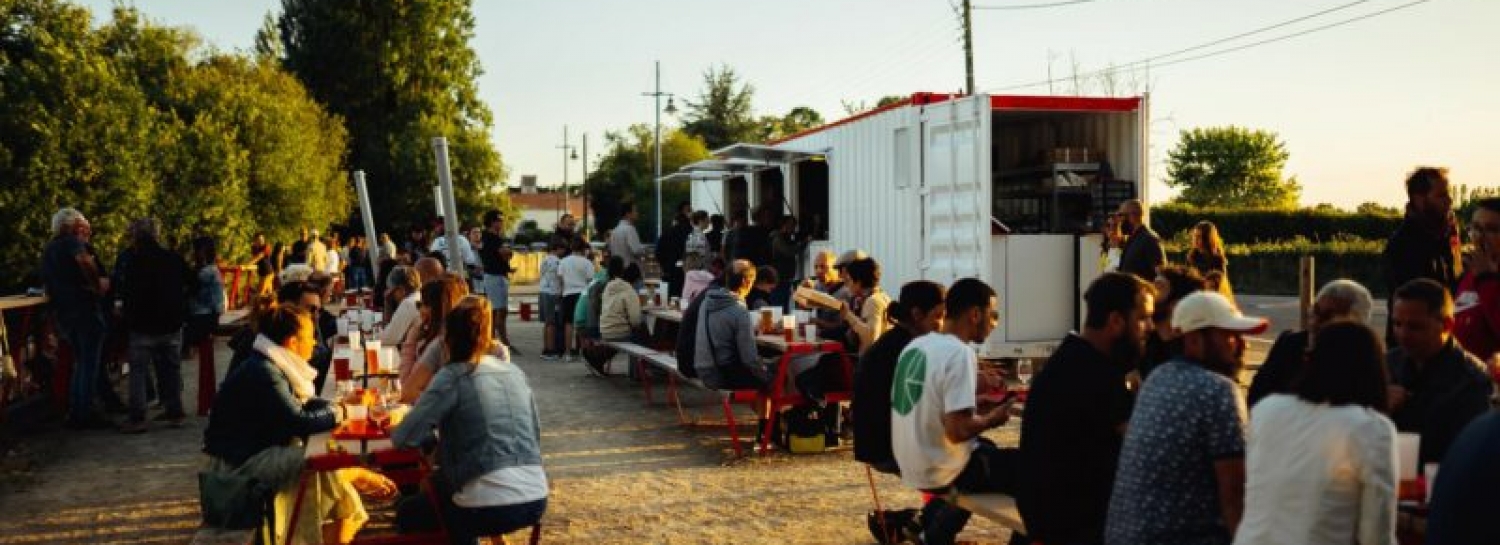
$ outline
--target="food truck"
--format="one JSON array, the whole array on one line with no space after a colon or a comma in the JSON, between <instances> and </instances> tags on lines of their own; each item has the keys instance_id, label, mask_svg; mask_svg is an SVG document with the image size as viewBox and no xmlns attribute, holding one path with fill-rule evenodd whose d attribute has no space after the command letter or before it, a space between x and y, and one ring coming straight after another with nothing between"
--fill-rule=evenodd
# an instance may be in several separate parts
<instances>
[{"instance_id":1,"label":"food truck","mask_svg":"<svg viewBox=\"0 0 1500 545\"><path fill-rule=\"evenodd\" d=\"M904 282L925 278L947 285L962 277L978 277L994 287L999 295L1001 322L980 351L987 358L1045 358L1069 331L1078 329L1083 317L1082 292L1100 272L1101 227L1106 216L1128 198L1147 202L1149 98L916 94L899 102L765 144L736 144L714 151L715 158L689 165L664 180L688 180L694 207L734 219L766 205L796 216L810 239L809 253L861 249L879 261L883 272L882 284L894 296ZM804 259L799 276L806 276L810 260Z\"/></svg>"}]
</instances>

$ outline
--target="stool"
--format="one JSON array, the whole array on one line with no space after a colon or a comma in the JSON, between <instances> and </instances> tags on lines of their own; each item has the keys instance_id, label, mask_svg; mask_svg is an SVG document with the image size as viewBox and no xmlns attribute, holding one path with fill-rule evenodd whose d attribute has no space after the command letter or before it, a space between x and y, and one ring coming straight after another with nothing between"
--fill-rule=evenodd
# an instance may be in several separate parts
<instances>
[{"instance_id":1,"label":"stool","mask_svg":"<svg viewBox=\"0 0 1500 545\"><path fill-rule=\"evenodd\" d=\"M520 302L519 314L521 321L531 321L532 311L531 302Z\"/></svg>"}]
</instances>

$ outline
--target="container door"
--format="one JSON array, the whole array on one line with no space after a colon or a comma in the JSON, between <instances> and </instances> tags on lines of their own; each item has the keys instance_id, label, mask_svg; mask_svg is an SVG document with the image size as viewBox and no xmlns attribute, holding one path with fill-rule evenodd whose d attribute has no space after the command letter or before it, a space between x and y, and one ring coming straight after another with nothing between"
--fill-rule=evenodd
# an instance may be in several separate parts
<instances>
[{"instance_id":1,"label":"container door","mask_svg":"<svg viewBox=\"0 0 1500 545\"><path fill-rule=\"evenodd\" d=\"M990 98L986 95L977 95L957 100L926 106L923 113L922 178L923 246L922 277L948 285L959 278L974 277L984 279L988 276L990 219L991 214L990 185L991 162L989 145L991 125Z\"/></svg>"}]
</instances>

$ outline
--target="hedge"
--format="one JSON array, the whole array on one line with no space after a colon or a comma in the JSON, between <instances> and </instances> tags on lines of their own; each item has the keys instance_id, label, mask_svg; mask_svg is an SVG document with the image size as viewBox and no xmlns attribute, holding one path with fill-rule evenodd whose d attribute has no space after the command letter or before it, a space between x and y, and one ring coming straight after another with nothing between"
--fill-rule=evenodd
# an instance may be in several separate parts
<instances>
[{"instance_id":1,"label":"hedge","mask_svg":"<svg viewBox=\"0 0 1500 545\"><path fill-rule=\"evenodd\" d=\"M1226 248L1229 258L1229 276L1235 293L1262 295L1296 295L1299 288L1299 259L1305 255L1314 257L1315 284L1319 286L1334 279L1345 278L1355 280L1368 288L1377 298L1385 297L1388 291L1384 278L1384 268L1381 258L1384 242L1379 240L1342 240L1325 243L1315 243L1303 239L1247 245L1234 243ZM1168 259L1174 263L1185 263L1186 248L1178 245L1168 245Z\"/></svg>"},{"instance_id":2,"label":"hedge","mask_svg":"<svg viewBox=\"0 0 1500 545\"><path fill-rule=\"evenodd\" d=\"M1371 240L1386 240L1403 219L1398 215L1362 214L1334 210L1304 209L1286 210L1193 208L1176 205L1162 205L1151 208L1151 226L1166 240L1176 240L1200 221L1211 221L1217 226L1223 239L1228 243L1250 243L1289 240L1301 237L1314 241L1328 241L1349 237Z\"/></svg>"}]
</instances>

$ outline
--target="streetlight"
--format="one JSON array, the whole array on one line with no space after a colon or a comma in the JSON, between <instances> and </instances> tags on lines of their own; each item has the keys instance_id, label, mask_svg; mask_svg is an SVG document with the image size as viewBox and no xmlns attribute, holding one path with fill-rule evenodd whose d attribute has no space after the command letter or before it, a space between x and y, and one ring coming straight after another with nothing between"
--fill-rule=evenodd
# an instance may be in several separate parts
<instances>
[{"instance_id":1,"label":"streetlight","mask_svg":"<svg viewBox=\"0 0 1500 545\"><path fill-rule=\"evenodd\" d=\"M568 131L568 126L564 125L563 143L557 147L563 151L563 183L561 193L561 202L562 210L559 214L559 220L563 214L568 213L568 164L569 160L577 160L578 158L576 147L569 144Z\"/></svg>"},{"instance_id":2,"label":"streetlight","mask_svg":"<svg viewBox=\"0 0 1500 545\"><path fill-rule=\"evenodd\" d=\"M664 96L670 98L665 111L668 115L673 115L678 111L673 101L674 94L661 91L660 72L660 61L655 61L655 91L641 94L645 96L652 96L655 100L654 112L655 116L655 157L654 168L656 227L656 238L658 242L662 231L662 221L663 215L661 187L661 127L660 116L663 111L659 99Z\"/></svg>"}]
</instances>

